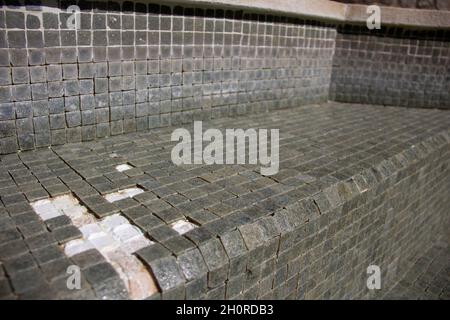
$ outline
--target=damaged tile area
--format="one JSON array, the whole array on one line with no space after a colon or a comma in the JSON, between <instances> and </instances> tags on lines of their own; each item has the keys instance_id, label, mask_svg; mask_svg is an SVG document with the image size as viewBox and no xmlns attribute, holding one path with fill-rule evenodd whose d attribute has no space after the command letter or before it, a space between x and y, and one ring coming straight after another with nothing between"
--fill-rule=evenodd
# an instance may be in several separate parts
<instances>
[{"instance_id":1,"label":"damaged tile area","mask_svg":"<svg viewBox=\"0 0 450 320\"><path fill-rule=\"evenodd\" d=\"M87 208L79 204L79 202L76 198L71 195L64 195L50 199L39 200L31 203L31 205L35 212L39 215L41 219L45 221L59 216L65 215L69 217L76 226L80 226L91 222L95 220L95 218L88 214Z\"/></svg>"},{"instance_id":2,"label":"damaged tile area","mask_svg":"<svg viewBox=\"0 0 450 320\"><path fill-rule=\"evenodd\" d=\"M105 199L109 202L111 203L128 198L132 198L135 196L144 192L144 190L138 187L133 187L135 188L129 188L122 190L120 190L117 192L110 193L105 195Z\"/></svg>"},{"instance_id":3,"label":"damaged tile area","mask_svg":"<svg viewBox=\"0 0 450 320\"><path fill-rule=\"evenodd\" d=\"M91 249L97 249L112 266L123 281L131 299L143 299L148 297L157 292L156 284L146 268L138 258L133 253L140 249L151 245L154 243L146 238L139 228L129 223L127 219L119 214L112 215L100 220L93 215L89 213L87 208L81 205L74 196L69 194L51 199L41 200L31 203L32 207L42 220L46 221L61 216L68 216L74 225L81 233L81 237L69 241L63 245L64 252L69 257L85 252ZM127 196L134 193L139 192L135 190L133 191L128 191Z\"/></svg>"}]
</instances>

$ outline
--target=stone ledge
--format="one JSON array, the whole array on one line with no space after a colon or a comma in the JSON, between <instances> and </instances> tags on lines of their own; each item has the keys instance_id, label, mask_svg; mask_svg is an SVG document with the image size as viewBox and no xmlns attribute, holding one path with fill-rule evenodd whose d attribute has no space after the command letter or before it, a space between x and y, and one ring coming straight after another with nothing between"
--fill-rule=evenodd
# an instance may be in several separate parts
<instances>
[{"instance_id":1,"label":"stone ledge","mask_svg":"<svg viewBox=\"0 0 450 320\"><path fill-rule=\"evenodd\" d=\"M255 11L256 12L261 11L265 13L281 14L289 16L296 16L321 20L332 22L358 23L365 23L367 15L366 11L368 6L364 5L345 4L327 0L298 0L296 1L284 0L190 0L168 0L167 3L212 7L229 8ZM382 6L382 23L391 26L450 29L450 12L446 11L415 9L411 9Z\"/></svg>"},{"instance_id":2,"label":"stone ledge","mask_svg":"<svg viewBox=\"0 0 450 320\"><path fill-rule=\"evenodd\" d=\"M341 3L327 0L316 0L312 1L308 0L297 0L295 1L289 0L214 0L167 0L166 3L201 6L205 7L226 8L246 10L258 12L262 12L266 14L281 14L289 16L297 16L334 21L344 21L345 19L346 5Z\"/></svg>"},{"instance_id":3,"label":"stone ledge","mask_svg":"<svg viewBox=\"0 0 450 320\"><path fill-rule=\"evenodd\" d=\"M381 6L381 24L384 25L403 27L437 28L442 29L446 29L450 28L450 12L448 11L429 10L386 7ZM366 11L368 6L364 5L348 5L347 8L345 21L348 23L366 23L367 14Z\"/></svg>"}]
</instances>

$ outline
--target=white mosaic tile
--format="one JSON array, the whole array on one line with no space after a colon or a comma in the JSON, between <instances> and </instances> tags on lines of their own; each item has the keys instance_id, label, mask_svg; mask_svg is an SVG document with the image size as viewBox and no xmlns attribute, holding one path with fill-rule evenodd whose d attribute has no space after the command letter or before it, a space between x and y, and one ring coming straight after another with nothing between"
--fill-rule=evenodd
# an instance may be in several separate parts
<instances>
[{"instance_id":1,"label":"white mosaic tile","mask_svg":"<svg viewBox=\"0 0 450 320\"><path fill-rule=\"evenodd\" d=\"M64 211L65 210L70 211L68 210L72 209L79 204L78 200L72 196L70 195L63 195L51 200L52 203L56 209Z\"/></svg>"},{"instance_id":2,"label":"white mosaic tile","mask_svg":"<svg viewBox=\"0 0 450 320\"><path fill-rule=\"evenodd\" d=\"M58 211L54 210L50 210L52 211L43 212L45 213L40 214L41 219L45 221L62 215L62 213Z\"/></svg>"},{"instance_id":3,"label":"white mosaic tile","mask_svg":"<svg viewBox=\"0 0 450 320\"><path fill-rule=\"evenodd\" d=\"M119 247L120 243L113 238L109 233L102 231L101 232L95 233L90 235L87 239L88 240L93 244L93 246L101 252L105 252L113 250L115 250Z\"/></svg>"},{"instance_id":4,"label":"white mosaic tile","mask_svg":"<svg viewBox=\"0 0 450 320\"><path fill-rule=\"evenodd\" d=\"M128 196L126 194L118 192L116 192L114 193L108 194L104 196L107 201L111 203L128 198Z\"/></svg>"},{"instance_id":5,"label":"white mosaic tile","mask_svg":"<svg viewBox=\"0 0 450 320\"><path fill-rule=\"evenodd\" d=\"M171 224L171 227L181 235L197 227L196 226L196 225L188 221L183 219L175 222Z\"/></svg>"},{"instance_id":6,"label":"white mosaic tile","mask_svg":"<svg viewBox=\"0 0 450 320\"><path fill-rule=\"evenodd\" d=\"M140 188L136 187L134 188L129 188L124 190L125 194L129 197L131 198L135 196L144 192L144 190Z\"/></svg>"},{"instance_id":7,"label":"white mosaic tile","mask_svg":"<svg viewBox=\"0 0 450 320\"><path fill-rule=\"evenodd\" d=\"M30 203L35 212L39 215L41 219L45 221L58 216L65 214L65 211L69 212L73 211L76 212L82 208L79 204L77 199L67 195L62 196L51 199L40 200Z\"/></svg>"},{"instance_id":8,"label":"white mosaic tile","mask_svg":"<svg viewBox=\"0 0 450 320\"><path fill-rule=\"evenodd\" d=\"M131 254L145 247L149 246L154 243L142 235L143 236L136 237L126 242L122 245L122 249L129 254Z\"/></svg>"},{"instance_id":9,"label":"white mosaic tile","mask_svg":"<svg viewBox=\"0 0 450 320\"><path fill-rule=\"evenodd\" d=\"M94 248L94 247L91 242L87 241L83 239L77 239L70 241L66 244L64 248L65 254L69 257L86 251Z\"/></svg>"},{"instance_id":10,"label":"white mosaic tile","mask_svg":"<svg viewBox=\"0 0 450 320\"><path fill-rule=\"evenodd\" d=\"M120 164L115 167L118 172L122 172L132 169L133 167L128 164Z\"/></svg>"},{"instance_id":11,"label":"white mosaic tile","mask_svg":"<svg viewBox=\"0 0 450 320\"><path fill-rule=\"evenodd\" d=\"M139 194L144 192L144 190L140 188L136 187L132 188L129 188L115 192L107 194L104 196L107 201L111 203L128 198L131 198Z\"/></svg>"},{"instance_id":12,"label":"white mosaic tile","mask_svg":"<svg viewBox=\"0 0 450 320\"><path fill-rule=\"evenodd\" d=\"M94 222L94 223L87 224L80 227L79 228L85 238L89 238L91 235L102 232L103 230L100 226L99 224Z\"/></svg>"},{"instance_id":13,"label":"white mosaic tile","mask_svg":"<svg viewBox=\"0 0 450 320\"><path fill-rule=\"evenodd\" d=\"M123 224L125 225L121 225L114 228L112 234L115 239L123 243L127 242L142 235L142 233L137 227L133 226L130 224Z\"/></svg>"},{"instance_id":14,"label":"white mosaic tile","mask_svg":"<svg viewBox=\"0 0 450 320\"><path fill-rule=\"evenodd\" d=\"M124 217L119 214L114 214L103 219L100 223L100 225L102 229L110 231L111 230L118 226L129 223L128 222L128 220Z\"/></svg>"},{"instance_id":15,"label":"white mosaic tile","mask_svg":"<svg viewBox=\"0 0 450 320\"><path fill-rule=\"evenodd\" d=\"M31 203L31 205L36 213L41 216L51 211L56 211L58 210L54 207L49 199L45 199L43 200L39 200L35 202Z\"/></svg>"},{"instance_id":16,"label":"white mosaic tile","mask_svg":"<svg viewBox=\"0 0 450 320\"><path fill-rule=\"evenodd\" d=\"M87 212L86 208L79 206L76 207L68 208L63 209L63 213L70 217L72 219L79 219L83 217Z\"/></svg>"}]
</instances>

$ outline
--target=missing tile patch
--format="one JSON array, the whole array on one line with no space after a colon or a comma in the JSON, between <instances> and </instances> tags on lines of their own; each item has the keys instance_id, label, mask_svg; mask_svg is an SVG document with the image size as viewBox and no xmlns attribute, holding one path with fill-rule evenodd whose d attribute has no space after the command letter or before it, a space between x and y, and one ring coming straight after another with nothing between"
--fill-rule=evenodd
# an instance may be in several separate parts
<instances>
[{"instance_id":1,"label":"missing tile patch","mask_svg":"<svg viewBox=\"0 0 450 320\"><path fill-rule=\"evenodd\" d=\"M111 203L128 198L132 198L137 195L146 191L138 187L133 187L135 188L129 188L121 190L117 192L110 193L105 195L104 197L107 201Z\"/></svg>"},{"instance_id":2,"label":"missing tile patch","mask_svg":"<svg viewBox=\"0 0 450 320\"><path fill-rule=\"evenodd\" d=\"M116 270L128 289L129 294L131 299L143 299L158 291L157 290L156 284L142 263L133 253L142 248L154 244L135 226L130 224L128 220L119 214L115 214L93 223L87 224L80 227L83 236L83 240L73 240L66 245L65 252L69 257L82 251L92 248L96 248L111 264Z\"/></svg>"},{"instance_id":3,"label":"missing tile patch","mask_svg":"<svg viewBox=\"0 0 450 320\"><path fill-rule=\"evenodd\" d=\"M132 169L133 167L128 164L119 164L121 165L117 165L115 168L118 172L122 172Z\"/></svg>"},{"instance_id":4,"label":"missing tile patch","mask_svg":"<svg viewBox=\"0 0 450 320\"><path fill-rule=\"evenodd\" d=\"M35 211L44 221L58 216L65 215L69 217L74 225L78 227L83 236L82 238L69 241L63 247L65 254L69 257L94 248L98 250L115 269L125 284L131 299L143 299L158 291L155 281L142 263L133 253L142 248L154 244L141 231L139 228L129 223L127 219L119 214L115 214L100 220L88 212L87 208L81 205L75 197L70 194L51 199L41 200L31 203L31 205ZM126 192L127 196L141 193L138 188L131 188L139 190L133 190Z\"/></svg>"},{"instance_id":5,"label":"missing tile patch","mask_svg":"<svg viewBox=\"0 0 450 320\"><path fill-rule=\"evenodd\" d=\"M181 235L197 227L196 225L184 219L182 219L171 224L171 227Z\"/></svg>"},{"instance_id":6,"label":"missing tile patch","mask_svg":"<svg viewBox=\"0 0 450 320\"><path fill-rule=\"evenodd\" d=\"M59 216L64 215L68 216L72 221L74 225L78 227L85 224L89 223L95 220L95 217L89 215L86 207L82 206L76 198L71 195L67 194L50 199L39 200L31 203L31 205L35 212L39 215L41 219L45 221Z\"/></svg>"}]
</instances>

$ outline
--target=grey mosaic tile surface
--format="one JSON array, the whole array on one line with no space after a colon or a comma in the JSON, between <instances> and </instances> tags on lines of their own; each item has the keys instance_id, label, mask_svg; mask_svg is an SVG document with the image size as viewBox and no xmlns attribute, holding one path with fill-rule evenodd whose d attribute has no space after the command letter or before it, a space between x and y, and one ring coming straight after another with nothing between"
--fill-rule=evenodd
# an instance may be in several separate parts
<instances>
[{"instance_id":1,"label":"grey mosaic tile surface","mask_svg":"<svg viewBox=\"0 0 450 320\"><path fill-rule=\"evenodd\" d=\"M449 75L450 57L450 31L424 30L419 31L397 28L385 28L369 31L366 27L348 26L340 26L336 39L336 50L333 62L332 82L330 88L330 99L336 101L400 106L405 107L450 108L450 79Z\"/></svg>"},{"instance_id":2,"label":"grey mosaic tile surface","mask_svg":"<svg viewBox=\"0 0 450 320\"><path fill-rule=\"evenodd\" d=\"M119 211L156 243L135 253L152 272L160 290L151 299L341 299L394 297L400 292L402 297L421 298L431 297L446 299L449 292L448 279L442 281L443 271L448 270L448 255L439 248L443 242L448 243L449 209L450 115L449 111L332 103L288 109L267 114L256 114L235 118L222 118L203 123L205 127L226 128L280 128L280 172L268 178L259 174L259 165L195 165L175 166L170 159L172 127L112 137L95 142L85 142L0 156L0 295L1 299L52 298L126 298L120 278L95 249L67 258L59 247L55 231L68 226L67 221L52 221L44 224L32 210L28 202L71 192L94 214L101 218ZM83 276L82 291L69 291L65 286L67 264L80 265ZM101 195L137 185L146 191L133 198L108 204ZM383 289L375 293L366 288L367 267L373 263L382 269ZM174 217L184 217L199 226L181 236L169 227ZM135 168L118 173L114 168L120 163L128 163ZM407 288L421 285L420 278L429 284L420 292Z\"/></svg>"},{"instance_id":3,"label":"grey mosaic tile surface","mask_svg":"<svg viewBox=\"0 0 450 320\"><path fill-rule=\"evenodd\" d=\"M335 28L322 23L238 11L173 7L146 3L103 1L44 1L39 5L0 5L0 154L73 142L88 141L103 137L190 122L196 119L208 119L234 115L256 113L310 103L327 102L336 32ZM65 8L77 3L81 10L79 30L70 29L70 15Z\"/></svg>"},{"instance_id":4,"label":"grey mosaic tile surface","mask_svg":"<svg viewBox=\"0 0 450 320\"><path fill-rule=\"evenodd\" d=\"M416 261L412 263L412 267L408 270L405 270L405 276L382 298L397 300L413 299L438 300L436 299L446 300L450 300L450 280L448 276L450 273L450 249L447 242L438 243L428 250Z\"/></svg>"}]
</instances>

